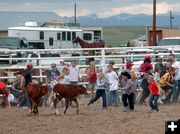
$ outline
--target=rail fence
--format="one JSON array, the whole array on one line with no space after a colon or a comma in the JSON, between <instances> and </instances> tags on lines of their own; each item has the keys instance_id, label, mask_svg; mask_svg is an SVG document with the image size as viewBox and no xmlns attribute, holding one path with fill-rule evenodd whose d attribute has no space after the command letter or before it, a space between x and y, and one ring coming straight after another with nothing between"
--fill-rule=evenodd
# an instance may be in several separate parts
<instances>
[{"instance_id":1,"label":"rail fence","mask_svg":"<svg viewBox=\"0 0 180 134\"><path fill-rule=\"evenodd\" d=\"M4 73L11 72L19 70L25 70L27 64L31 62L32 62L34 66L34 70L36 70L36 73L32 76L35 78L39 79L39 80L47 82L47 74L43 72L50 70L50 66L52 63L56 63L59 69L63 67L60 63L59 61L63 59L66 64L67 62L67 64L72 60L76 60L77 62L77 66L82 70L88 67L87 63L86 65L86 60L90 58L93 58L95 62L97 67L102 69L105 73L108 63L112 60L115 61L115 62L121 70L123 70L125 65L126 59L130 59L134 62L135 66L135 70L138 71L139 68L141 63L142 63L144 58L147 54L152 56L153 64L155 64L157 56L158 57L163 57L164 60L170 53L171 53L175 54L178 60L180 60L180 48L179 46L175 46L159 47L155 46L157 47L127 47L105 48L92 48L64 49L48 49L16 50L0 50L0 62L0 80L11 79L15 79L15 75L4 75ZM44 54L42 55L55 54L59 54L59 56L51 57L43 57L40 55ZM87 54L89 51L93 51L94 50L95 51L95 55L91 56ZM82 76L86 77L86 75L85 71L82 71L81 74ZM37 55L37 57L33 57L33 55ZM85 81L81 81L86 83L86 79Z\"/></svg>"}]
</instances>

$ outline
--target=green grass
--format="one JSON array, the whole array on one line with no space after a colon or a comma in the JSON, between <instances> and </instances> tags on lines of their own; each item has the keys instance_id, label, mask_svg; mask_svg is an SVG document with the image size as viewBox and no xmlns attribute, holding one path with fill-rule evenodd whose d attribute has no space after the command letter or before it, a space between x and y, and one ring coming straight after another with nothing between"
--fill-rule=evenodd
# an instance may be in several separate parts
<instances>
[{"instance_id":1,"label":"green grass","mask_svg":"<svg viewBox=\"0 0 180 134\"><path fill-rule=\"evenodd\" d=\"M139 37L140 36L146 33L146 27L144 26L106 26L108 27L103 27L104 39L106 42L106 46L108 47L112 46L113 47L119 47L126 46L128 41Z\"/></svg>"}]
</instances>

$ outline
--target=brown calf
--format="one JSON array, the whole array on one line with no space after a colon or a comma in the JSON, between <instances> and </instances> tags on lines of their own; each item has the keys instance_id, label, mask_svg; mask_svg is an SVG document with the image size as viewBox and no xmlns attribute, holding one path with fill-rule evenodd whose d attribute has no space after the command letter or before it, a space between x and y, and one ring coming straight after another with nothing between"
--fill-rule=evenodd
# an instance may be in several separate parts
<instances>
[{"instance_id":1,"label":"brown calf","mask_svg":"<svg viewBox=\"0 0 180 134\"><path fill-rule=\"evenodd\" d=\"M69 105L70 100L71 101L74 101L76 103L77 107L77 114L79 114L79 105L77 99L78 95L83 94L87 94L86 89L84 85L80 85L76 86L68 84L56 84L53 89L54 93L54 106L56 110L55 113L56 115L60 114L58 113L57 104L62 98L65 98L66 102L65 100L66 104L64 105L66 106L64 112L65 115L67 109Z\"/></svg>"},{"instance_id":2,"label":"brown calf","mask_svg":"<svg viewBox=\"0 0 180 134\"><path fill-rule=\"evenodd\" d=\"M35 114L33 115L39 114L38 109L39 104L42 96L46 96L48 93L48 87L47 85L43 86L37 84L29 83L27 87L27 93L30 101L31 107L31 112Z\"/></svg>"}]
</instances>

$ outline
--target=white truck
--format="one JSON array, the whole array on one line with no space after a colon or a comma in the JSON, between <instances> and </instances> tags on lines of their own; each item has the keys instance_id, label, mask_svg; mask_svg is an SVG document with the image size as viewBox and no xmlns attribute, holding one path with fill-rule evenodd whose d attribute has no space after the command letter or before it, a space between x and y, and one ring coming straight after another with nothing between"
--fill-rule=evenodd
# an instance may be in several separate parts
<instances>
[{"instance_id":1,"label":"white truck","mask_svg":"<svg viewBox=\"0 0 180 134\"><path fill-rule=\"evenodd\" d=\"M64 27L60 28L50 27L39 27L33 26L27 25L29 26L13 27L9 27L8 30L8 36L11 37L24 37L27 39L30 46L35 49L61 49L74 48L78 48L79 46L80 45L73 44L72 41L78 36L82 39L88 42L95 42L103 39L102 28L103 27L82 27L78 28L72 27Z\"/></svg>"}]
</instances>

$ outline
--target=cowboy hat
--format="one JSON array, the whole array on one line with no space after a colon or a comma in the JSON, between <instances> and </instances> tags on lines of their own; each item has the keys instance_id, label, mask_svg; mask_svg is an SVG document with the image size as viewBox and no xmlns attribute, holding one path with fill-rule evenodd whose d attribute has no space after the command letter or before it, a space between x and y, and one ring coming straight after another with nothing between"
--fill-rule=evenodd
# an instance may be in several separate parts
<instances>
[{"instance_id":1,"label":"cowboy hat","mask_svg":"<svg viewBox=\"0 0 180 134\"><path fill-rule=\"evenodd\" d=\"M131 75L126 71L125 71L120 74L124 76L125 76L129 79L131 79Z\"/></svg>"}]
</instances>

